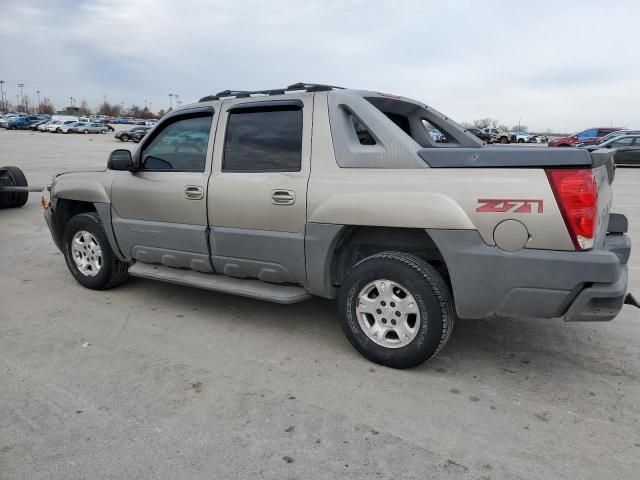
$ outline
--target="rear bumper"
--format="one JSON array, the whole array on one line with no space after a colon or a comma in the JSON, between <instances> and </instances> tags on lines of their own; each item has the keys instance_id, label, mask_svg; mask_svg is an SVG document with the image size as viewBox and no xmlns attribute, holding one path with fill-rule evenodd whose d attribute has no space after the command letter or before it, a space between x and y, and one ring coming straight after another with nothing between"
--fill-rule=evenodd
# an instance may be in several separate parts
<instances>
[{"instance_id":1,"label":"rear bumper","mask_svg":"<svg viewBox=\"0 0 640 480\"><path fill-rule=\"evenodd\" d=\"M505 252L496 247L486 245L476 231L448 230L427 230L443 255L450 275L457 312L461 318L560 318L566 321L605 321L613 319L621 310L627 293L628 275L627 263L631 248L631 240L623 233L608 233L602 248L584 252L533 250L525 249L511 253Z\"/></svg>"}]
</instances>

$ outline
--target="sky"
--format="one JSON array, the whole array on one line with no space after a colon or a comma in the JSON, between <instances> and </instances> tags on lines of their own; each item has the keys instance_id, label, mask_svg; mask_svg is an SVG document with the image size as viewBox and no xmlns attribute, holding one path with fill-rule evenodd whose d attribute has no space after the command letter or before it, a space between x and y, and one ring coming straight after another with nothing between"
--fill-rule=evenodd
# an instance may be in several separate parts
<instances>
[{"instance_id":1,"label":"sky","mask_svg":"<svg viewBox=\"0 0 640 480\"><path fill-rule=\"evenodd\" d=\"M523 124L535 131L571 132L594 126L640 127L640 64L638 60L640 5L639 0L578 1L376 0L268 0L205 1L201 0L0 0L0 76L10 100L15 101L18 83L25 83L24 92L35 101L37 89L60 109L68 105L70 95L95 107L106 97L108 102L144 106L146 100L154 111L169 107L169 93L178 94L184 104L225 89L255 89L278 88L301 81L327 84L399 94L425 102L460 122L489 117L509 126Z\"/></svg>"}]
</instances>

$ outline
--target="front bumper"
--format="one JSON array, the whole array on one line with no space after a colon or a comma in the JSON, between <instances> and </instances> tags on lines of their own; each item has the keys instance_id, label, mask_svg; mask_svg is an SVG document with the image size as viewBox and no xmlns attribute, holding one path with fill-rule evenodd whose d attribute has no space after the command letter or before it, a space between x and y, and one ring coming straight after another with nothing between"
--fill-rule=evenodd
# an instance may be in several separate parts
<instances>
[{"instance_id":1,"label":"front bumper","mask_svg":"<svg viewBox=\"0 0 640 480\"><path fill-rule=\"evenodd\" d=\"M583 252L557 251L525 249L510 253L484 243L477 232L458 230L427 230L440 250L445 260L451 281L457 312L460 318L560 318L566 321L611 321L621 310L627 296L628 276L627 262L630 254L631 241L623 232L609 233L601 248Z\"/></svg>"}]
</instances>

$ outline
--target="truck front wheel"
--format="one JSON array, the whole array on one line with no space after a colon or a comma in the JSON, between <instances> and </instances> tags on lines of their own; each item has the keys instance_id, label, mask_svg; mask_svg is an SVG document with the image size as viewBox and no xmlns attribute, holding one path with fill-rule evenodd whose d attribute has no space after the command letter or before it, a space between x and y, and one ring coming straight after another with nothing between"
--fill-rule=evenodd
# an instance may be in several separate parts
<instances>
[{"instance_id":1,"label":"truck front wheel","mask_svg":"<svg viewBox=\"0 0 640 480\"><path fill-rule=\"evenodd\" d=\"M351 344L364 356L374 362L394 368L410 368L421 364L432 357L446 344L453 328L455 317L455 307L450 289L441 275L434 267L415 255L403 252L389 251L373 255L356 264L346 275L338 296L338 306L343 330Z\"/></svg>"},{"instance_id":2,"label":"truck front wheel","mask_svg":"<svg viewBox=\"0 0 640 480\"><path fill-rule=\"evenodd\" d=\"M95 212L90 212L77 215L70 219L65 228L63 239L64 254L67 265L74 278L82 285L88 288L98 290L110 289L125 282L128 275L128 264L119 260L112 250L99 217Z\"/></svg>"}]
</instances>

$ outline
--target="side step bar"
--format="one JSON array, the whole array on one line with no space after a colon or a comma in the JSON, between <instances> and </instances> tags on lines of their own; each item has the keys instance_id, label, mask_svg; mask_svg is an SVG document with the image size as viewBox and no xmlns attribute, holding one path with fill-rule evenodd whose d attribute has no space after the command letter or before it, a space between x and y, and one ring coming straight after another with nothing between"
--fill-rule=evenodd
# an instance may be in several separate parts
<instances>
[{"instance_id":1,"label":"side step bar","mask_svg":"<svg viewBox=\"0 0 640 480\"><path fill-rule=\"evenodd\" d=\"M158 280L175 284L189 286L225 293L283 304L293 304L307 299L312 296L301 287L266 283L258 280L235 278L223 275L202 273L191 270L185 270L164 266L154 265L138 262L129 268L129 274L136 277Z\"/></svg>"}]
</instances>

